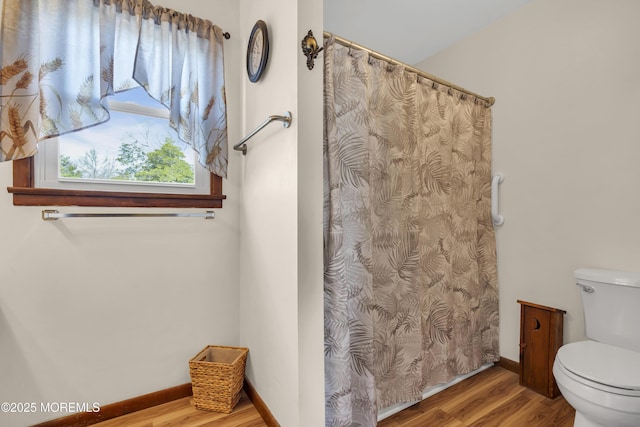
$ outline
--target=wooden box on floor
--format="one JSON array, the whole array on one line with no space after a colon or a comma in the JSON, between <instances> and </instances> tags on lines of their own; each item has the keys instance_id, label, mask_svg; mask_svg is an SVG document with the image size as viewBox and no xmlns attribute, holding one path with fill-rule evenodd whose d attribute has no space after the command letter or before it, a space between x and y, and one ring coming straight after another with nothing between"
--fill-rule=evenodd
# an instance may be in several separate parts
<instances>
[{"instance_id":1,"label":"wooden box on floor","mask_svg":"<svg viewBox=\"0 0 640 427\"><path fill-rule=\"evenodd\" d=\"M560 393L552 372L553 365L557 351L563 345L563 320L564 310L553 308L518 300L521 305L520 363L520 384L551 398L557 397Z\"/></svg>"},{"instance_id":2,"label":"wooden box on floor","mask_svg":"<svg viewBox=\"0 0 640 427\"><path fill-rule=\"evenodd\" d=\"M189 361L190 373L192 384L194 402L197 409L226 413L231 413L240 398L240 393L243 386L246 360L249 349L240 347L212 346L207 346Z\"/></svg>"}]
</instances>

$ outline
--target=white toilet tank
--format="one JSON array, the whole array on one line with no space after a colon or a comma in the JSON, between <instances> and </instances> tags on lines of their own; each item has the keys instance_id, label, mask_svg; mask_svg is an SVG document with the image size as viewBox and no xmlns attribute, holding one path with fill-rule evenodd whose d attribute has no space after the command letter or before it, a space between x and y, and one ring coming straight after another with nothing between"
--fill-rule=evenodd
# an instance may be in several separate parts
<instances>
[{"instance_id":1,"label":"white toilet tank","mask_svg":"<svg viewBox=\"0 0 640 427\"><path fill-rule=\"evenodd\" d=\"M584 311L586 336L592 340L621 347L640 352L640 273L611 270L582 268L574 271L577 284L582 288L581 292Z\"/></svg>"}]
</instances>

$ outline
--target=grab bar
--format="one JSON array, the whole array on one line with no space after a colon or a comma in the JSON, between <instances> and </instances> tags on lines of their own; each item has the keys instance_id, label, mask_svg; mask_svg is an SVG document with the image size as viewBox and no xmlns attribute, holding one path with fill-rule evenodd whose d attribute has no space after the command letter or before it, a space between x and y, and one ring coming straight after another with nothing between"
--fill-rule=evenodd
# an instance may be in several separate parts
<instances>
[{"instance_id":1,"label":"grab bar","mask_svg":"<svg viewBox=\"0 0 640 427\"><path fill-rule=\"evenodd\" d=\"M498 213L498 190L499 184L504 181L504 175L501 173L497 173L492 177L491 192L491 212L493 224L495 226L501 226L504 222L504 217Z\"/></svg>"},{"instance_id":2,"label":"grab bar","mask_svg":"<svg viewBox=\"0 0 640 427\"><path fill-rule=\"evenodd\" d=\"M100 218L109 217L202 217L206 219L211 219L215 218L215 211L207 211L204 213L61 213L56 210L42 210L42 219L46 221L49 220L56 220L60 218L89 218L102 217Z\"/></svg>"},{"instance_id":3,"label":"grab bar","mask_svg":"<svg viewBox=\"0 0 640 427\"><path fill-rule=\"evenodd\" d=\"M243 155L246 155L247 151L247 147L246 142L248 140L270 123L274 121L283 121L283 127L286 128L290 127L292 120L292 114L288 111L282 116L276 115L272 115L262 123L254 130L250 134L245 137L232 148L238 151L242 151Z\"/></svg>"}]
</instances>

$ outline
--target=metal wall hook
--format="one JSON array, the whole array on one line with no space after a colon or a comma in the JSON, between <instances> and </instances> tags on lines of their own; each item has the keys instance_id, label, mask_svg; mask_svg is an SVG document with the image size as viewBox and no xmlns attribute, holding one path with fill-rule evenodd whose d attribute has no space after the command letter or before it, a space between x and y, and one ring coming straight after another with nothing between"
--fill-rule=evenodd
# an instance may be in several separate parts
<instances>
[{"instance_id":1,"label":"metal wall hook","mask_svg":"<svg viewBox=\"0 0 640 427\"><path fill-rule=\"evenodd\" d=\"M301 43L302 52L307 58L307 66L309 70L312 70L314 66L314 60L317 56L324 48L319 46L311 30L309 30L307 34L303 39Z\"/></svg>"}]
</instances>

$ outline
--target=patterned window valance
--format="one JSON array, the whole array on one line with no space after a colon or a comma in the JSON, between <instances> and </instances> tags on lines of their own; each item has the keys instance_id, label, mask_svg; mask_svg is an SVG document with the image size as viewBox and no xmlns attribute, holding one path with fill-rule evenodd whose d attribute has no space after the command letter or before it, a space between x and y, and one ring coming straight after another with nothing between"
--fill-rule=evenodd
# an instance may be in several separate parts
<instances>
[{"instance_id":1,"label":"patterned window valance","mask_svg":"<svg viewBox=\"0 0 640 427\"><path fill-rule=\"evenodd\" d=\"M1 31L0 74L0 161L19 159L35 155L38 141L102 123L109 119L109 112L102 101L105 96L139 86L144 87L148 94L170 110L170 126L176 129L180 138L191 145L199 154L200 162L213 173L225 178L228 164L226 108L224 84L223 31L209 21L153 5L145 0L58 0L36 1L4 0Z\"/></svg>"}]
</instances>

